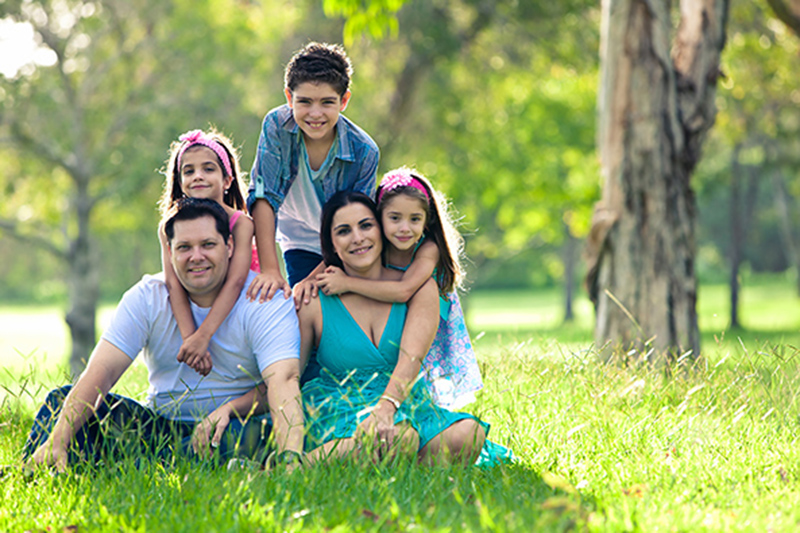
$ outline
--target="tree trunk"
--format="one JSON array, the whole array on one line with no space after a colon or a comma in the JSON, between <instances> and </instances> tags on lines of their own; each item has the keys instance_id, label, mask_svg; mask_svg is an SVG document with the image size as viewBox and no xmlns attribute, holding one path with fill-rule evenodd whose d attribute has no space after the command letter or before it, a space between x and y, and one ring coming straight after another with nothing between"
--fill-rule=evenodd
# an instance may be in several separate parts
<instances>
[{"instance_id":1,"label":"tree trunk","mask_svg":"<svg viewBox=\"0 0 800 533\"><path fill-rule=\"evenodd\" d=\"M564 230L565 240L563 246L564 284L564 312L563 323L571 323L574 319L574 313L573 308L575 276L577 239L572 236L568 225L564 224Z\"/></svg>"},{"instance_id":2,"label":"tree trunk","mask_svg":"<svg viewBox=\"0 0 800 533\"><path fill-rule=\"evenodd\" d=\"M731 183L730 212L731 234L729 291L730 299L730 328L734 329L740 326L738 318L739 284L739 269L741 261L741 248L743 239L742 232L742 226L740 218L740 194L741 166L739 159L740 146L736 146L732 163Z\"/></svg>"},{"instance_id":3,"label":"tree trunk","mask_svg":"<svg viewBox=\"0 0 800 533\"><path fill-rule=\"evenodd\" d=\"M75 211L78 224L78 233L71 243L68 255L69 271L68 281L70 308L65 318L71 333L72 346L69 361L70 372L74 380L82 372L94 347L96 339L96 312L99 293L99 281L90 233L90 216L93 202L88 193L89 177L81 172L78 176L74 176L77 187L75 199Z\"/></svg>"},{"instance_id":4,"label":"tree trunk","mask_svg":"<svg viewBox=\"0 0 800 533\"><path fill-rule=\"evenodd\" d=\"M773 186L776 210L778 214L780 231L788 261L792 265L796 273L797 294L800 295L800 255L797 250L797 246L792 228L790 197L786 189L786 185L779 171L773 177L774 188Z\"/></svg>"},{"instance_id":5,"label":"tree trunk","mask_svg":"<svg viewBox=\"0 0 800 533\"><path fill-rule=\"evenodd\" d=\"M731 224L731 266L729 283L730 291L730 328L741 328L738 313L739 296L741 287L739 279L739 273L747 237L747 230L750 226L758 194L758 169L751 166L743 166L739 161L740 145L735 148L732 162L730 220ZM743 199L741 193L742 177L746 170L747 177L747 186Z\"/></svg>"},{"instance_id":6,"label":"tree trunk","mask_svg":"<svg viewBox=\"0 0 800 533\"><path fill-rule=\"evenodd\" d=\"M694 265L696 209L689 178L700 156L700 148L716 114L714 99L728 6L725 0L682 1L681 20L670 57L671 18L667 3L638 0L603 0L601 40L601 76L598 141L604 187L601 199L596 206L588 245L589 265L587 284L596 309L595 340L606 358L621 348L627 352L632 348L660 363L685 352L699 356L699 334L696 310L697 284Z\"/></svg>"}]
</instances>

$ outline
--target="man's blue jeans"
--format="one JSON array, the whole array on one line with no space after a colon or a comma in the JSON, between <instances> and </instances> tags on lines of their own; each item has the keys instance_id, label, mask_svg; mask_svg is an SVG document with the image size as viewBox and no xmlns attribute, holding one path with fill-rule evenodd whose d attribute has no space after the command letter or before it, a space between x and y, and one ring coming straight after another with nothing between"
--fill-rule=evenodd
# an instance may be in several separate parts
<instances>
[{"instance_id":1,"label":"man's blue jeans","mask_svg":"<svg viewBox=\"0 0 800 533\"><path fill-rule=\"evenodd\" d=\"M134 400L117 394L109 393L96 411L77 432L70 446L70 464L85 461L96 463L109 458L134 457L146 456L159 460L166 461L176 454L195 458L191 445L191 438L195 423L168 419ZM215 450L212 459L222 463L233 457L243 457L262 462L266 456L268 439L272 425L268 418L257 417L244 421L231 419L219 447ZM30 457L38 447L46 441L56 423L64 401L72 386L68 385L51 391L36 416L23 452L24 459Z\"/></svg>"}]
</instances>

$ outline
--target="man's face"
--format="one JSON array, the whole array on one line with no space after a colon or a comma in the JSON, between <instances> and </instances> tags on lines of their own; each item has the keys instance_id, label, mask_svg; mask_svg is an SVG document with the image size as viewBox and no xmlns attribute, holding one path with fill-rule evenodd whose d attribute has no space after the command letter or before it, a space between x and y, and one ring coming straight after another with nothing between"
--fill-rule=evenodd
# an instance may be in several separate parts
<instances>
[{"instance_id":1,"label":"man's face","mask_svg":"<svg viewBox=\"0 0 800 533\"><path fill-rule=\"evenodd\" d=\"M171 261L177 276L193 301L202 307L210 307L225 281L229 262L233 249L232 238L226 243L216 229L215 220L209 216L204 216L194 220L178 221L174 223L174 236L171 243Z\"/></svg>"}]
</instances>

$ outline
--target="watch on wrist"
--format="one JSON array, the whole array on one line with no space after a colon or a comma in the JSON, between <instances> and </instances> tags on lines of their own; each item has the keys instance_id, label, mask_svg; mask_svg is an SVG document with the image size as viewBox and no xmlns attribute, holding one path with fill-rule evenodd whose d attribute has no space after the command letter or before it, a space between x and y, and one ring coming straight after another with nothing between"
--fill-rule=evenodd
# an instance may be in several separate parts
<instances>
[{"instance_id":1,"label":"watch on wrist","mask_svg":"<svg viewBox=\"0 0 800 533\"><path fill-rule=\"evenodd\" d=\"M302 454L296 451L290 450L285 450L275 455L275 464L283 464L287 465L294 464L303 464L303 458Z\"/></svg>"}]
</instances>

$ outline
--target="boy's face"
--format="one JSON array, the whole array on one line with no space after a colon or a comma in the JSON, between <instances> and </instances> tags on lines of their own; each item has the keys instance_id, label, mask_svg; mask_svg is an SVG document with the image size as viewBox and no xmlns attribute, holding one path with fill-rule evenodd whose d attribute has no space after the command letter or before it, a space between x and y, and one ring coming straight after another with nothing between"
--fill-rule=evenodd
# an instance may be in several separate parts
<instances>
[{"instance_id":1,"label":"boy's face","mask_svg":"<svg viewBox=\"0 0 800 533\"><path fill-rule=\"evenodd\" d=\"M331 143L335 135L335 128L340 112L344 111L350 98L350 90L341 97L329 83L319 83L306 82L299 84L292 92L288 87L284 90L289 105L292 109L294 118L304 135L306 142L319 143L326 142Z\"/></svg>"}]
</instances>

